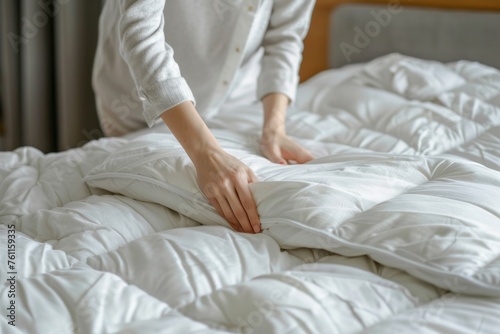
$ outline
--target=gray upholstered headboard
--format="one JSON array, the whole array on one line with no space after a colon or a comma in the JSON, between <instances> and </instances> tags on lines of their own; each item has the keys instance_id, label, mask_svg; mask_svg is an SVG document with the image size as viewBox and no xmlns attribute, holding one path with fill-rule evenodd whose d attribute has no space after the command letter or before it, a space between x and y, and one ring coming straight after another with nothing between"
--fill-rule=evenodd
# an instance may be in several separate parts
<instances>
[{"instance_id":1,"label":"gray upholstered headboard","mask_svg":"<svg viewBox=\"0 0 500 334\"><path fill-rule=\"evenodd\" d=\"M379 56L394 52L398 52L410 56L447 62L462 60L477 61L500 69L500 13L469 11L459 11L424 9L406 7L398 13L387 15L377 15L382 10L387 10L387 6L361 5L345 5L340 7L332 13L330 23L329 67L337 68L347 64L369 61Z\"/></svg>"}]
</instances>

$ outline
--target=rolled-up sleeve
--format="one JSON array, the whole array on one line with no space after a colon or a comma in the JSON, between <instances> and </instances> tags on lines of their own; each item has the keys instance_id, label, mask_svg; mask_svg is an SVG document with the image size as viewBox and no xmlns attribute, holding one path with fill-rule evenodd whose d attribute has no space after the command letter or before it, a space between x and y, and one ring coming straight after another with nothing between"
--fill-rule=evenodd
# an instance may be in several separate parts
<instances>
[{"instance_id":1,"label":"rolled-up sleeve","mask_svg":"<svg viewBox=\"0 0 500 334\"><path fill-rule=\"evenodd\" d=\"M264 54L261 71L258 82L258 96L260 100L266 95L272 93L282 93L289 97L292 102L295 98L296 91L299 80L298 74L302 58L303 42L308 30L315 1L311 0L292 1L288 0L275 0L268 29L263 39Z\"/></svg>"},{"instance_id":2,"label":"rolled-up sleeve","mask_svg":"<svg viewBox=\"0 0 500 334\"><path fill-rule=\"evenodd\" d=\"M174 58L174 50L165 41L163 12L166 0L119 0L120 16L119 24L120 54L127 63L138 90L138 93L143 105L143 113L148 126L152 126L157 118L165 111L183 102L190 101L195 102L194 96L186 81L181 75L179 67Z\"/></svg>"}]
</instances>

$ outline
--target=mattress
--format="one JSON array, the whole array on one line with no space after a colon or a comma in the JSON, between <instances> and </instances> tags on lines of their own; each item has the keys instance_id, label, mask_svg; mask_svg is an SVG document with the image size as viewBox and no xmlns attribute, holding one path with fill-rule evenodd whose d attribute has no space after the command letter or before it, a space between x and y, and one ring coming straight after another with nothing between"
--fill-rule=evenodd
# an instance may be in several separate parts
<instances>
[{"instance_id":1,"label":"mattress","mask_svg":"<svg viewBox=\"0 0 500 334\"><path fill-rule=\"evenodd\" d=\"M325 72L302 84L287 119L287 133L312 152L316 159L306 164L284 166L271 163L259 153L260 105L225 108L216 119L206 121L223 147L253 169L260 180L250 186L261 218L263 233L256 235L234 232L207 202L196 185L195 169L175 139L162 125L124 137L100 139L73 150L45 155L30 146L0 154L1 291L3 315L0 319L1 333L420 333L498 333L500 325L500 71L483 65L467 61L445 64L391 54L368 63Z\"/></svg>"}]
</instances>

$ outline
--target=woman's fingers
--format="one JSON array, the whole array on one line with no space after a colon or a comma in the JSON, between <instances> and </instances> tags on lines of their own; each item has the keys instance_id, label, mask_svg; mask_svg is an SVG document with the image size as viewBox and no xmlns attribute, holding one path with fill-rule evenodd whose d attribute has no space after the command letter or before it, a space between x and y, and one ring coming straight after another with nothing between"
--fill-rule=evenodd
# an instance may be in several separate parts
<instances>
[{"instance_id":1,"label":"woman's fingers","mask_svg":"<svg viewBox=\"0 0 500 334\"><path fill-rule=\"evenodd\" d=\"M233 177L226 182L224 187L226 198L235 218L244 231L248 233L260 233L260 224L256 207L255 202L249 188L249 178L256 178L250 170L240 170L239 172L233 175Z\"/></svg>"},{"instance_id":2,"label":"woman's fingers","mask_svg":"<svg viewBox=\"0 0 500 334\"><path fill-rule=\"evenodd\" d=\"M247 182L250 183L257 182L259 181L258 178L251 169L248 169L247 174ZM253 196L252 194L252 198L253 200Z\"/></svg>"},{"instance_id":3,"label":"woman's fingers","mask_svg":"<svg viewBox=\"0 0 500 334\"><path fill-rule=\"evenodd\" d=\"M281 135L267 136L265 139L263 136L261 143L261 150L264 156L265 156L274 163L288 164L288 161L293 161L302 164L310 161L314 159L313 155L308 151L285 135Z\"/></svg>"},{"instance_id":4,"label":"woman's fingers","mask_svg":"<svg viewBox=\"0 0 500 334\"><path fill-rule=\"evenodd\" d=\"M245 179L238 183L236 187L236 191L238 199L241 204L244 211L252 228L255 233L261 233L261 225L255 201L251 192L248 185L248 179ZM256 179L255 175L253 175L253 178Z\"/></svg>"},{"instance_id":5,"label":"woman's fingers","mask_svg":"<svg viewBox=\"0 0 500 334\"><path fill-rule=\"evenodd\" d=\"M243 174L232 182L228 181L218 185L218 189L215 191L216 197L209 199L210 203L214 206L221 216L225 218L236 231L250 233L261 233L261 228L260 221L255 202L248 186L249 182L257 181L256 176L248 170L248 175Z\"/></svg>"},{"instance_id":6,"label":"woman's fingers","mask_svg":"<svg viewBox=\"0 0 500 334\"><path fill-rule=\"evenodd\" d=\"M290 153L291 153L289 157L286 157L287 160L293 160L300 164L302 164L310 161L314 159L314 158L310 152L305 149L294 143L294 147L292 148Z\"/></svg>"},{"instance_id":7,"label":"woman's fingers","mask_svg":"<svg viewBox=\"0 0 500 334\"><path fill-rule=\"evenodd\" d=\"M234 230L239 232L243 232L243 231L240 226L240 225L233 221L228 220L224 211L216 198L210 198L208 199L212 206L213 206L222 218L223 216L226 220Z\"/></svg>"},{"instance_id":8,"label":"woman's fingers","mask_svg":"<svg viewBox=\"0 0 500 334\"><path fill-rule=\"evenodd\" d=\"M244 232L249 233L257 233L253 228L248 217L246 212L241 202L234 189L232 191L228 192L226 196L227 201L232 211L233 215L238 223L240 225Z\"/></svg>"},{"instance_id":9,"label":"woman's fingers","mask_svg":"<svg viewBox=\"0 0 500 334\"><path fill-rule=\"evenodd\" d=\"M219 151L207 156L205 160L198 160L196 167L198 184L203 193L221 216L225 218L234 229L241 232L254 233L260 232L260 222L255 202L249 188L249 183L258 181L257 178L250 168L234 157L222 151Z\"/></svg>"},{"instance_id":10,"label":"woman's fingers","mask_svg":"<svg viewBox=\"0 0 500 334\"><path fill-rule=\"evenodd\" d=\"M286 160L282 157L279 145L277 145L273 143L265 143L267 144L262 144L261 149L262 153L270 160L275 163L283 164L287 164Z\"/></svg>"}]
</instances>

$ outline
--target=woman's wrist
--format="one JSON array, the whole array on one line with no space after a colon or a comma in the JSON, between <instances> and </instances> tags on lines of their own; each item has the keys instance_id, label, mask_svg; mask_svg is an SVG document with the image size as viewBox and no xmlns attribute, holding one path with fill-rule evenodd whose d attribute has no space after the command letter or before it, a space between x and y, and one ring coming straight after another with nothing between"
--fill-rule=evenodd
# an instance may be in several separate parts
<instances>
[{"instance_id":1,"label":"woman's wrist","mask_svg":"<svg viewBox=\"0 0 500 334\"><path fill-rule=\"evenodd\" d=\"M289 98L285 95L280 93L273 93L267 95L262 99L264 111L263 133L263 137L269 136L280 135L285 135L286 131L285 127L286 113L289 102Z\"/></svg>"},{"instance_id":2,"label":"woman's wrist","mask_svg":"<svg viewBox=\"0 0 500 334\"><path fill-rule=\"evenodd\" d=\"M202 168L208 161L216 160L220 157L226 153L219 145L209 145L199 150L193 151L189 153L186 151L194 165L197 169Z\"/></svg>"},{"instance_id":3,"label":"woman's wrist","mask_svg":"<svg viewBox=\"0 0 500 334\"><path fill-rule=\"evenodd\" d=\"M218 142L199 115L194 106L191 102L184 102L177 106L164 112L161 117L164 122L174 135L195 165L199 165L207 156L218 153L222 150Z\"/></svg>"}]
</instances>

